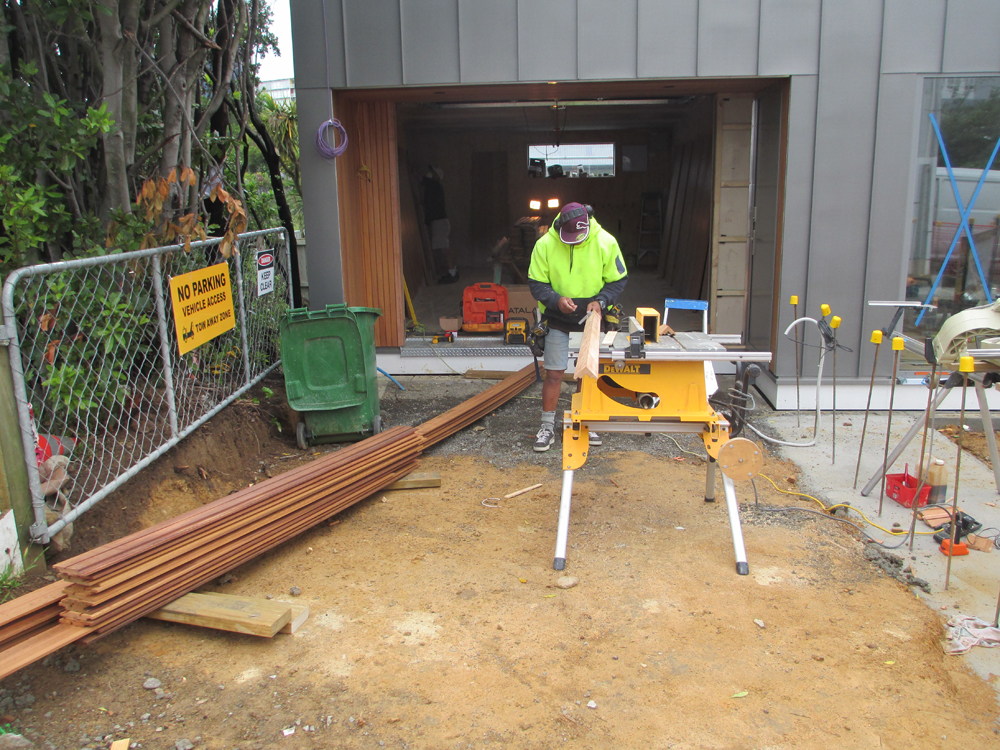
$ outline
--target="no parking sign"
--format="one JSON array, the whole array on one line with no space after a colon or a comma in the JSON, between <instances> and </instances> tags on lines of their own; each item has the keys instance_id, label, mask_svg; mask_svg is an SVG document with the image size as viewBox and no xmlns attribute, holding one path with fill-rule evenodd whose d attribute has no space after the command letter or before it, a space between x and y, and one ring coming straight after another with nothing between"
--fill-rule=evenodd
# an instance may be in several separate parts
<instances>
[{"instance_id":1,"label":"no parking sign","mask_svg":"<svg viewBox=\"0 0 1000 750\"><path fill-rule=\"evenodd\" d=\"M257 289L258 297L268 294L274 291L274 273L275 257L273 252L269 250L259 250L256 255L257 263Z\"/></svg>"}]
</instances>

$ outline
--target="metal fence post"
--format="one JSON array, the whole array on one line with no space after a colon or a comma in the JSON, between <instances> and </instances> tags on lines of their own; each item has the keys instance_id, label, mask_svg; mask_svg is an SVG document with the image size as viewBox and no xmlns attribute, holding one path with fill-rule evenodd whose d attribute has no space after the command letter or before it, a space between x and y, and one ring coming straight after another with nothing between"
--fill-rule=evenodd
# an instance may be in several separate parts
<instances>
[{"instance_id":1,"label":"metal fence post","mask_svg":"<svg viewBox=\"0 0 1000 750\"><path fill-rule=\"evenodd\" d=\"M162 361L170 430L172 438L177 439L179 431L176 404L171 353L167 329L167 322L163 289L163 284L160 255L152 255L154 293L160 343L160 353Z\"/></svg>"},{"instance_id":2,"label":"metal fence post","mask_svg":"<svg viewBox=\"0 0 1000 750\"><path fill-rule=\"evenodd\" d=\"M242 269L243 256L236 252L234 252L237 281L237 285L239 304L241 347L242 360L247 384L250 384L253 377L250 367L248 337L247 336L246 303L244 292L244 287ZM234 245L234 251L237 249Z\"/></svg>"}]
</instances>

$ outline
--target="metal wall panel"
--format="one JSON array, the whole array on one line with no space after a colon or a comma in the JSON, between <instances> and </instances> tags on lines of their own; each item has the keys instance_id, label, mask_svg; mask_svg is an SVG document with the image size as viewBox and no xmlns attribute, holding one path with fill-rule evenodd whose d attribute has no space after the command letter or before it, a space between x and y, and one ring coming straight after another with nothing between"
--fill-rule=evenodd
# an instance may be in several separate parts
<instances>
[{"instance_id":1,"label":"metal wall panel","mask_svg":"<svg viewBox=\"0 0 1000 750\"><path fill-rule=\"evenodd\" d=\"M403 83L399 0L342 0L344 7L344 37L345 41L347 85L351 87L382 86L399 85Z\"/></svg>"},{"instance_id":2,"label":"metal wall panel","mask_svg":"<svg viewBox=\"0 0 1000 750\"><path fill-rule=\"evenodd\" d=\"M801 304L806 298L812 196L818 76L792 76L790 85L789 100L786 181L783 221L777 348L775 369L778 376L795 376L795 359L794 344L781 334L794 318L792 307L787 303L792 295L798 295Z\"/></svg>"},{"instance_id":3,"label":"metal wall panel","mask_svg":"<svg viewBox=\"0 0 1000 750\"><path fill-rule=\"evenodd\" d=\"M491 0L485 3L480 0L459 0L460 65L462 83L492 82L512 82L518 80L517 0Z\"/></svg>"},{"instance_id":4,"label":"metal wall panel","mask_svg":"<svg viewBox=\"0 0 1000 750\"><path fill-rule=\"evenodd\" d=\"M578 78L577 67L578 48L576 0L519 0L517 17L518 35L518 58L519 80L526 81L551 80L574 80Z\"/></svg>"},{"instance_id":5,"label":"metal wall panel","mask_svg":"<svg viewBox=\"0 0 1000 750\"><path fill-rule=\"evenodd\" d=\"M869 0L838 0L823 5L819 84L817 106L816 137L808 283L805 302L808 314L816 313L821 303L835 303L844 322L840 332L840 341L855 350L840 357L838 365L845 376L857 375L861 316L864 305L864 281L867 252L882 28L882 3ZM837 279L836 289L831 288L831 279Z\"/></svg>"},{"instance_id":6,"label":"metal wall panel","mask_svg":"<svg viewBox=\"0 0 1000 750\"><path fill-rule=\"evenodd\" d=\"M458 0L400 0L403 82L409 84L456 83L460 81L458 6Z\"/></svg>"},{"instance_id":7,"label":"metal wall panel","mask_svg":"<svg viewBox=\"0 0 1000 750\"><path fill-rule=\"evenodd\" d=\"M300 145L300 164L303 194L304 226L307 237L318 238L306 245L307 271L311 282L309 301L311 309L322 309L328 304L344 303L344 288L341 252L340 219L337 184L337 166L333 166L320 156L314 146L316 128L330 117L331 94L328 88L298 88L296 92Z\"/></svg>"},{"instance_id":8,"label":"metal wall panel","mask_svg":"<svg viewBox=\"0 0 1000 750\"><path fill-rule=\"evenodd\" d=\"M630 79L636 77L637 59L637 0L578 0L579 25L578 70L580 79Z\"/></svg>"},{"instance_id":9,"label":"metal wall panel","mask_svg":"<svg viewBox=\"0 0 1000 750\"><path fill-rule=\"evenodd\" d=\"M341 0L327 0L325 6L310 0L290 0L290 17L292 26L293 56L296 86L300 88L341 87L347 84L344 53L343 14ZM326 53L327 72L323 70L324 49ZM326 25L324 34L324 14Z\"/></svg>"},{"instance_id":10,"label":"metal wall panel","mask_svg":"<svg viewBox=\"0 0 1000 750\"><path fill-rule=\"evenodd\" d=\"M637 0L637 42L638 48L637 75L642 78L694 77L697 71L697 54L698 0L674 0L668 4L661 0Z\"/></svg>"},{"instance_id":11,"label":"metal wall panel","mask_svg":"<svg viewBox=\"0 0 1000 750\"><path fill-rule=\"evenodd\" d=\"M948 0L943 59L943 73L961 73L994 72L1000 69L1000 3L995 0Z\"/></svg>"},{"instance_id":12,"label":"metal wall panel","mask_svg":"<svg viewBox=\"0 0 1000 750\"><path fill-rule=\"evenodd\" d=\"M923 75L882 75L879 91L877 129L875 145L868 255L866 267L865 299L898 300L905 298L904 284L906 279L912 238L911 216L914 186L916 181L915 160L921 113ZM891 308L865 306L861 312L861 372L870 374L874 348L865 344L868 338L864 333L887 325L895 311ZM882 369L885 375L891 374L890 357L882 357Z\"/></svg>"},{"instance_id":13,"label":"metal wall panel","mask_svg":"<svg viewBox=\"0 0 1000 750\"><path fill-rule=\"evenodd\" d=\"M757 75L760 0L701 0L699 7L698 27L697 76L730 76Z\"/></svg>"},{"instance_id":14,"label":"metal wall panel","mask_svg":"<svg viewBox=\"0 0 1000 750\"><path fill-rule=\"evenodd\" d=\"M914 72L937 73L941 71L941 58L943 47L945 19L945 10L949 0L885 0L885 22L883 34L882 73L899 73Z\"/></svg>"},{"instance_id":15,"label":"metal wall panel","mask_svg":"<svg viewBox=\"0 0 1000 750\"><path fill-rule=\"evenodd\" d=\"M774 75L812 75L818 73L820 14L821 0L761 0L760 11L760 32L758 74L767 76Z\"/></svg>"}]
</instances>

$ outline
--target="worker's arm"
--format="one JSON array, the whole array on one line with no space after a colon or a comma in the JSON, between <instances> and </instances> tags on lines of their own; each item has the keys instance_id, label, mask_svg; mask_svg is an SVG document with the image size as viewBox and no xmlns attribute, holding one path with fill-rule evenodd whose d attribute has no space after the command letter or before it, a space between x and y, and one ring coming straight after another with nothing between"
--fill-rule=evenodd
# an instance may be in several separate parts
<instances>
[{"instance_id":1,"label":"worker's arm","mask_svg":"<svg viewBox=\"0 0 1000 750\"><path fill-rule=\"evenodd\" d=\"M550 283L535 280L529 277L529 289L533 298L540 302L548 309L558 309L561 296L553 288Z\"/></svg>"},{"instance_id":2,"label":"worker's arm","mask_svg":"<svg viewBox=\"0 0 1000 750\"><path fill-rule=\"evenodd\" d=\"M619 296L626 286L627 276L615 281L607 282L600 292L596 296L597 301L601 303L602 307L606 308L616 303Z\"/></svg>"}]
</instances>

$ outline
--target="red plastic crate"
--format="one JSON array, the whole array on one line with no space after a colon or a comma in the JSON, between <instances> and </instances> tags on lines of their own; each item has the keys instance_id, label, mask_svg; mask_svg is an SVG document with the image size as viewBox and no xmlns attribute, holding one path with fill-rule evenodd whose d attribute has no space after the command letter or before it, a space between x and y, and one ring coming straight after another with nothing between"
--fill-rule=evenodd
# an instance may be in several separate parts
<instances>
[{"instance_id":1,"label":"red plastic crate","mask_svg":"<svg viewBox=\"0 0 1000 750\"><path fill-rule=\"evenodd\" d=\"M907 508L912 508L919 481L917 477L909 474L907 465L901 474L886 474L886 494L892 499ZM931 486L926 482L920 491L918 507L925 506L928 502Z\"/></svg>"}]
</instances>

